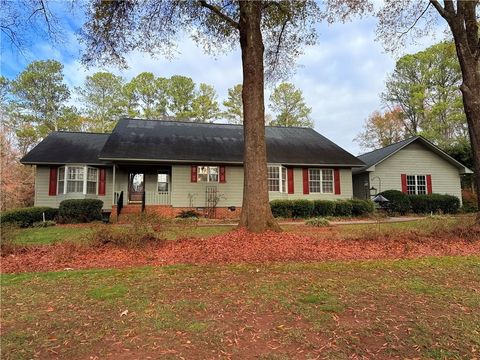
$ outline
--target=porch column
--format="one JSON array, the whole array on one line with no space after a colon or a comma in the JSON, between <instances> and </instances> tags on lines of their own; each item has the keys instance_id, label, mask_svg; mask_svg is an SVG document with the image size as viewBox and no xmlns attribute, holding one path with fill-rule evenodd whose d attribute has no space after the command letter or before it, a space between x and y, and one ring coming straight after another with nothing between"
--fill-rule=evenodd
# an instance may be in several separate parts
<instances>
[{"instance_id":1,"label":"porch column","mask_svg":"<svg viewBox=\"0 0 480 360\"><path fill-rule=\"evenodd\" d=\"M116 190L115 192L116 186L115 188L116 172L116 166L117 165L113 164L113 176L112 193L112 206L115 205L116 201L115 196Z\"/></svg>"}]
</instances>

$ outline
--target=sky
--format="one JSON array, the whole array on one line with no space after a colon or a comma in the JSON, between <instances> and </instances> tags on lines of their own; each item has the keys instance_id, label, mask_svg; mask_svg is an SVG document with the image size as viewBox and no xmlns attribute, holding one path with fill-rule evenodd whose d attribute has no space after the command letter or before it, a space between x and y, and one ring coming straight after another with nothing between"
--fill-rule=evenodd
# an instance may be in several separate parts
<instances>
[{"instance_id":1,"label":"sky","mask_svg":"<svg viewBox=\"0 0 480 360\"><path fill-rule=\"evenodd\" d=\"M358 144L352 140L360 131L369 114L381 108L379 96L384 89L386 76L394 70L396 58L407 53L414 53L438 41L438 39L430 38L423 39L420 44L406 46L401 53L393 54L385 52L380 42L375 40L376 19L369 17L344 24L318 25L319 40L316 45L305 48L304 54L299 57L294 74L287 80L302 90L307 105L312 108L311 117L314 123L314 129L348 151L356 155L362 152ZM226 97L228 88L242 82L241 59L239 50L215 56L207 55L186 35L180 37L178 45L179 54L172 59L154 58L147 54L138 52L127 55L128 69L120 70L114 67L86 69L80 62L81 47L76 35L81 25L81 16L64 13L62 18L63 28L63 41L56 43L43 39L37 39L21 54L2 39L0 71L3 76L12 79L30 62L36 60L55 59L64 65L65 82L71 88L82 85L86 76L100 70L107 70L123 76L127 80L144 71L152 72L157 76L168 77L177 74L191 77L197 84L203 82L215 86L220 104ZM266 89L266 101L271 90L271 86Z\"/></svg>"}]
</instances>

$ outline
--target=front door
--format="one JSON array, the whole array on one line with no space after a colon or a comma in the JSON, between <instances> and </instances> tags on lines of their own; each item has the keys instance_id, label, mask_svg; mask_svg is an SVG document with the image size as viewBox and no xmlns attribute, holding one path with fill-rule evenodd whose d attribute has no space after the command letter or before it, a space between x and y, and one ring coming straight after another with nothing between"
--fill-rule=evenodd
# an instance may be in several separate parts
<instances>
[{"instance_id":1,"label":"front door","mask_svg":"<svg viewBox=\"0 0 480 360\"><path fill-rule=\"evenodd\" d=\"M128 185L129 189L129 201L132 202L140 202L142 201L142 197L145 189L144 178L144 173L129 173L129 181Z\"/></svg>"}]
</instances>

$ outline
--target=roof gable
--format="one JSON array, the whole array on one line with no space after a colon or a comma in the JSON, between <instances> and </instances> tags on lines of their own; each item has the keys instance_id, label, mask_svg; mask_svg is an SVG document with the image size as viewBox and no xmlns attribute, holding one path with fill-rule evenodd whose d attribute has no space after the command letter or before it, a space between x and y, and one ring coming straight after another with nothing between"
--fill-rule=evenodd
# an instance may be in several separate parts
<instances>
[{"instance_id":1,"label":"roof gable","mask_svg":"<svg viewBox=\"0 0 480 360\"><path fill-rule=\"evenodd\" d=\"M472 173L472 171L459 162L429 141L421 136L415 136L390 145L386 147L369 152L358 156L358 158L366 164L364 167L355 169L353 173L359 173L367 171L373 171L375 166L379 164L411 144L417 142L423 145L424 147L433 152L457 168L460 173Z\"/></svg>"}]
</instances>

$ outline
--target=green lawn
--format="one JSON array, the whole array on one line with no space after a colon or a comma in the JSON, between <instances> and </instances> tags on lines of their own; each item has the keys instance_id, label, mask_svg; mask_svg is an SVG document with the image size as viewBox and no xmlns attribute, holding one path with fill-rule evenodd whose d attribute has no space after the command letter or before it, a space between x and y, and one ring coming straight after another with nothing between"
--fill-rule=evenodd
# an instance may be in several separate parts
<instances>
[{"instance_id":1,"label":"green lawn","mask_svg":"<svg viewBox=\"0 0 480 360\"><path fill-rule=\"evenodd\" d=\"M15 239L15 243L21 245L36 245L34 244L42 245L51 244L62 241L78 241L91 230L89 228L77 227L69 227L51 226L53 227L39 228L31 228L19 229Z\"/></svg>"},{"instance_id":2,"label":"green lawn","mask_svg":"<svg viewBox=\"0 0 480 360\"><path fill-rule=\"evenodd\" d=\"M68 359L111 358L127 354L132 358L208 358L311 359L315 358L342 359L366 357L371 359L410 358L454 359L475 358L480 352L480 257L444 257L397 261L333 262L310 264L295 264L216 266L174 266L154 268L150 267L120 270L98 270L2 275L2 329L1 346L3 359L56 358Z\"/></svg>"},{"instance_id":3,"label":"green lawn","mask_svg":"<svg viewBox=\"0 0 480 360\"><path fill-rule=\"evenodd\" d=\"M53 244L59 242L69 241L74 242L83 242L88 239L88 234L96 226L93 223L91 227L69 227L55 226L43 228L33 228L17 229L17 231L14 242L19 245L44 245ZM230 231L234 227L228 226L203 226L179 225L171 226L171 225L158 232L158 236L170 240L174 240L187 237L195 237L199 238L212 236L224 233ZM118 228L126 225L109 225Z\"/></svg>"}]
</instances>

